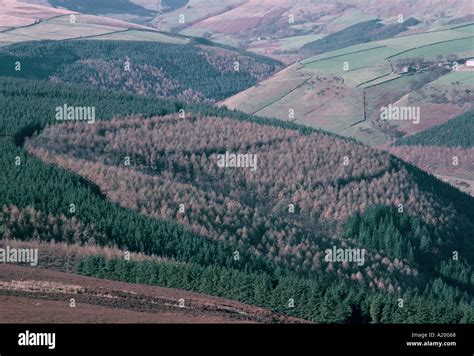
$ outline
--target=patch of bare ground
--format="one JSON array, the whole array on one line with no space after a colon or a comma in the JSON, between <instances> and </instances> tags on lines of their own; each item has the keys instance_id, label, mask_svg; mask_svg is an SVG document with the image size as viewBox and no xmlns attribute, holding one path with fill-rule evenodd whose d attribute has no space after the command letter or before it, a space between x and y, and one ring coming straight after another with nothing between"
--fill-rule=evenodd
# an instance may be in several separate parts
<instances>
[{"instance_id":1,"label":"patch of bare ground","mask_svg":"<svg viewBox=\"0 0 474 356\"><path fill-rule=\"evenodd\" d=\"M271 312L265 309L248 305L225 299L181 290L151 286L137 285L123 282L111 281L44 269L2 264L0 268L0 323L277 323L296 323L305 321ZM75 300L76 307L70 307L71 298ZM180 306L180 299L184 300L184 307Z\"/></svg>"},{"instance_id":2,"label":"patch of bare ground","mask_svg":"<svg viewBox=\"0 0 474 356\"><path fill-rule=\"evenodd\" d=\"M445 175L435 174L436 177L454 186L460 190L472 196L474 196L474 179L470 179L470 180L457 177L447 176Z\"/></svg>"}]
</instances>

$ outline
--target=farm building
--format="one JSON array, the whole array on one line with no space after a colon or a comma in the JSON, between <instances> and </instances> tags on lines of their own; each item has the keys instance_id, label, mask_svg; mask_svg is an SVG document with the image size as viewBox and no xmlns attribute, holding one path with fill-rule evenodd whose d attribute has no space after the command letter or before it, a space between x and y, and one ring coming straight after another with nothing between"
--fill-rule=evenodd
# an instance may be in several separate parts
<instances>
[{"instance_id":1,"label":"farm building","mask_svg":"<svg viewBox=\"0 0 474 356\"><path fill-rule=\"evenodd\" d=\"M409 72L409 68L408 66L404 66L400 71L400 74L404 74Z\"/></svg>"}]
</instances>

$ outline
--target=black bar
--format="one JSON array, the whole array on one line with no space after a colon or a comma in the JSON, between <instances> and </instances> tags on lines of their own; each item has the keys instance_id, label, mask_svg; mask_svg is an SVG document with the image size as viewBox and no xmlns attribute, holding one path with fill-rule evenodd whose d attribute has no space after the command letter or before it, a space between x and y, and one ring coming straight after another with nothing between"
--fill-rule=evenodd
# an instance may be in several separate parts
<instances>
[{"instance_id":1,"label":"black bar","mask_svg":"<svg viewBox=\"0 0 474 356\"><path fill-rule=\"evenodd\" d=\"M106 324L0 324L0 356L33 354L56 355L71 355L75 354L90 355L120 353L129 352L133 355L165 355L199 354L203 352L216 351L222 355L236 352L245 355L260 351L265 354L314 355L339 354L344 351L349 355L474 355L474 325L331 325L321 324L295 325L193 324ZM55 333L55 349L50 349L46 346L18 346L19 334L27 331L31 333ZM455 342L456 346L443 345L439 346L408 346L406 342Z\"/></svg>"}]
</instances>

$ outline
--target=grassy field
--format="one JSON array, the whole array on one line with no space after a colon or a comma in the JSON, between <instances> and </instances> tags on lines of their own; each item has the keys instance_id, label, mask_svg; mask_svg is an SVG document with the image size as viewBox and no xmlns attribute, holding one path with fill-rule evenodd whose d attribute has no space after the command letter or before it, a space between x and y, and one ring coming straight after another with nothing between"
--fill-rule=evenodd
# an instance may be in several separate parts
<instances>
[{"instance_id":1,"label":"grassy field","mask_svg":"<svg viewBox=\"0 0 474 356\"><path fill-rule=\"evenodd\" d=\"M395 60L403 58L415 57L434 58L440 55L444 56L449 55L455 53L461 58L470 57L474 56L474 35L471 37L458 39L454 39L449 41L431 45L427 47L419 48L414 49L392 57Z\"/></svg>"},{"instance_id":2,"label":"grassy field","mask_svg":"<svg viewBox=\"0 0 474 356\"><path fill-rule=\"evenodd\" d=\"M248 49L256 53L272 56L270 55L277 55L281 52L295 52L307 43L312 42L321 38L325 36L322 34L311 34L307 35L292 36L288 37L279 39L265 39L258 41L254 42ZM218 42L223 42L220 37Z\"/></svg>"},{"instance_id":3,"label":"grassy field","mask_svg":"<svg viewBox=\"0 0 474 356\"><path fill-rule=\"evenodd\" d=\"M365 14L359 11L350 11L352 12L342 14L342 16L338 16L332 21L331 26L334 27L334 30L341 30L348 27L360 22L372 20L376 19L378 17Z\"/></svg>"},{"instance_id":4,"label":"grassy field","mask_svg":"<svg viewBox=\"0 0 474 356\"><path fill-rule=\"evenodd\" d=\"M436 80L431 83L432 86L436 86L451 85L458 83L462 85L472 86L472 84L474 80L474 71L458 71L456 72L452 72L444 76L443 76Z\"/></svg>"},{"instance_id":5,"label":"grassy field","mask_svg":"<svg viewBox=\"0 0 474 356\"><path fill-rule=\"evenodd\" d=\"M402 132L409 135L421 132L427 129L444 123L470 109L474 100L474 95L472 92L474 76L474 71L459 71L457 72L450 72L416 90L405 95L394 104L401 106L416 106L420 108L420 124L414 125L410 122L397 122L391 123L393 127ZM400 80L399 82L395 81L389 84L398 86L398 90L402 91L404 86L410 85L406 80Z\"/></svg>"},{"instance_id":6,"label":"grassy field","mask_svg":"<svg viewBox=\"0 0 474 356\"><path fill-rule=\"evenodd\" d=\"M296 122L329 130L333 132L354 137L370 145L381 145L389 139L385 131L371 121L381 105L387 105L396 101L430 81L429 73L417 73L411 76L401 76L392 70L391 64L398 59L410 57L420 57L432 59L440 55L456 54L461 58L474 54L474 36L467 38L474 29L474 24L462 27L397 37L390 39L357 45L311 57L294 64L285 71L284 82L279 74L260 84L258 88L252 88L229 99L224 102L228 107L286 120L290 109L294 109ZM441 103L443 107L435 103L427 102L426 114L430 119L425 121L428 126L439 122L442 117L452 118L467 108L463 103ZM472 72L457 72L440 78L439 83L455 81L467 82L472 79ZM364 106L362 90L369 90L366 100L367 117L364 122ZM311 78L302 85L297 78ZM416 129L424 129L423 125Z\"/></svg>"},{"instance_id":7,"label":"grassy field","mask_svg":"<svg viewBox=\"0 0 474 356\"><path fill-rule=\"evenodd\" d=\"M182 25L188 25L200 20L202 20L213 14L221 13L233 6L245 2L241 0L190 0L186 6L160 15L155 18L153 22L157 29L163 31L170 31ZM184 15L185 24L180 24L179 21L180 15Z\"/></svg>"},{"instance_id":8,"label":"grassy field","mask_svg":"<svg viewBox=\"0 0 474 356\"><path fill-rule=\"evenodd\" d=\"M459 32L466 33L470 35L472 35L474 34L474 30L472 24L466 24L468 23L460 25L458 27L452 30Z\"/></svg>"},{"instance_id":9,"label":"grassy field","mask_svg":"<svg viewBox=\"0 0 474 356\"><path fill-rule=\"evenodd\" d=\"M238 107L245 112L254 113L259 113L272 103L267 100L267 98L275 98L272 100L277 101L304 83L308 78L301 75L295 71L293 66L279 72L268 80L264 80L257 85L250 88L228 99L223 103L231 108ZM274 115L279 118L283 117L280 115ZM247 100L247 98L252 98L255 100ZM286 119L288 119L288 115L287 113Z\"/></svg>"},{"instance_id":10,"label":"grassy field","mask_svg":"<svg viewBox=\"0 0 474 356\"><path fill-rule=\"evenodd\" d=\"M167 35L162 33L150 31L134 30L129 30L127 31L123 31L111 33L90 37L87 39L100 40L114 40L137 41L149 41L165 43L181 44L185 44L190 41L186 38L176 37Z\"/></svg>"},{"instance_id":11,"label":"grassy field","mask_svg":"<svg viewBox=\"0 0 474 356\"><path fill-rule=\"evenodd\" d=\"M189 41L184 38L163 34L146 28L146 27L117 20L104 18L90 15L76 15L76 23L70 23L70 17L67 15L44 20L31 26L17 28L4 32L0 32L0 46L21 42L36 40L63 40L81 38L112 40L149 41L153 41L165 43L185 44Z\"/></svg>"},{"instance_id":12,"label":"grassy field","mask_svg":"<svg viewBox=\"0 0 474 356\"><path fill-rule=\"evenodd\" d=\"M85 37L93 35L98 35L117 31L122 29L116 27L101 25L82 23L73 24L66 22L61 23L57 22L52 22L44 21L31 27L24 27L13 30L9 33L16 35L25 37L36 40L44 40L48 39L55 40L59 40L80 37Z\"/></svg>"},{"instance_id":13,"label":"grassy field","mask_svg":"<svg viewBox=\"0 0 474 356\"><path fill-rule=\"evenodd\" d=\"M323 37L325 36L321 34L308 34L310 35L305 35L289 37L279 40L280 45L282 49L286 50L297 49L301 48L306 43L314 41Z\"/></svg>"}]
</instances>

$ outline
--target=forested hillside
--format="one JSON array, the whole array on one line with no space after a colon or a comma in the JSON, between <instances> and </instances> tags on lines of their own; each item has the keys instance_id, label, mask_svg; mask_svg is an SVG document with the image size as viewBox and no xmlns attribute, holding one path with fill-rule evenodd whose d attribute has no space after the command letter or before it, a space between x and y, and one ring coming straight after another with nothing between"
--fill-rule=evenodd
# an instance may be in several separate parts
<instances>
[{"instance_id":1,"label":"forested hillside","mask_svg":"<svg viewBox=\"0 0 474 356\"><path fill-rule=\"evenodd\" d=\"M437 126L414 135L405 137L399 140L395 144L396 146L411 145L451 147L460 147L465 148L474 147L474 110L471 110L453 119L442 125Z\"/></svg>"},{"instance_id":2,"label":"forested hillside","mask_svg":"<svg viewBox=\"0 0 474 356\"><path fill-rule=\"evenodd\" d=\"M307 128L274 120L259 119L237 112L201 105L187 105L139 96L25 80L3 78L0 82L2 167L6 167L0 181L1 229L9 238L32 239L39 237L80 244L114 245L124 250L162 256L180 263L117 260L91 256L85 259L76 267L79 272L100 277L168 286L223 296L318 322L473 322L474 277L472 270L473 199L426 174L390 156L352 141ZM54 108L64 104L97 107L97 123L55 124ZM217 169L215 158L225 151L257 154L258 168L254 171L243 169ZM367 249L366 263L362 265L324 261L324 249L335 246ZM397 298L404 298L404 308L399 307ZM459 259L452 260L453 251L459 251ZM42 214L49 219L36 219L37 214ZM289 204L294 204L294 213L289 212ZM130 165L124 164L126 156L130 158ZM184 108L185 118L177 115ZM184 204L184 213L180 213L180 204Z\"/></svg>"},{"instance_id":3,"label":"forested hillside","mask_svg":"<svg viewBox=\"0 0 474 356\"><path fill-rule=\"evenodd\" d=\"M406 136L395 142L395 144L389 148L389 152L406 161L417 166L430 173L435 174L461 190L469 194L474 195L474 111L471 110L443 124L410 136Z\"/></svg>"},{"instance_id":4,"label":"forested hillside","mask_svg":"<svg viewBox=\"0 0 474 356\"><path fill-rule=\"evenodd\" d=\"M95 0L47 0L54 7L66 8L73 11L92 14L128 14L140 16L151 16L156 15L156 11L150 11L141 6L140 6L129 0L103 0L99 1Z\"/></svg>"},{"instance_id":5,"label":"forested hillside","mask_svg":"<svg viewBox=\"0 0 474 356\"><path fill-rule=\"evenodd\" d=\"M436 246L440 255L448 245L447 255L452 248L449 232L460 224L455 209L442 197L421 189L409 170L388 155L356 143L318 133L304 135L296 131L221 118L205 117L191 115L183 119L173 116L165 117L117 119L92 125L82 123L51 126L25 144L26 150L44 161L65 167L96 183L109 199L151 217L176 221L203 235L238 246L242 249L303 271L321 270L320 254L334 242L326 241L325 230L326 222L341 223L354 213L362 213L370 205L395 206L402 203L407 215L419 217L420 221L437 229L431 232L432 246ZM258 160L255 169L223 169L218 166L218 155L227 151L255 154ZM470 230L466 226L458 231L456 242L469 241ZM413 250L421 243L422 233L410 241L405 237ZM287 213L290 203L297 207L297 214ZM400 252L395 257L406 258L410 255L408 249L404 253ZM181 214L177 209L182 202L185 207ZM434 236L437 231L446 231L446 235ZM125 165L125 157L130 157L130 166ZM349 162L343 165L346 156Z\"/></svg>"},{"instance_id":6,"label":"forested hillside","mask_svg":"<svg viewBox=\"0 0 474 356\"><path fill-rule=\"evenodd\" d=\"M101 88L128 92L160 98L170 98L184 102L212 102L224 99L253 85L270 75L282 65L277 61L250 53L196 39L187 44L174 44L153 42L93 40L63 41L39 41L17 44L0 49L0 75L31 79L47 79L54 82L75 83L83 86L92 85Z\"/></svg>"},{"instance_id":7,"label":"forested hillside","mask_svg":"<svg viewBox=\"0 0 474 356\"><path fill-rule=\"evenodd\" d=\"M334 33L328 35L322 38L304 45L299 51L303 54L309 56L315 55L343 48L362 43L386 39L394 36L408 29L409 27L417 25L420 22L412 17L401 23L384 25L378 20L372 20L361 22Z\"/></svg>"}]
</instances>

